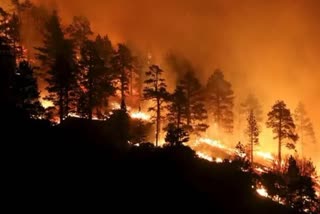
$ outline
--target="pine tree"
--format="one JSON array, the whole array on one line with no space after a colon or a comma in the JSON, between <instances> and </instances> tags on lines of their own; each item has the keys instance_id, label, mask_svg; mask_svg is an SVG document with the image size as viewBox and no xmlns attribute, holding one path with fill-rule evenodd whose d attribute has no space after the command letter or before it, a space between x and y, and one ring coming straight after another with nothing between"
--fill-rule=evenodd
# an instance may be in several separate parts
<instances>
[{"instance_id":1,"label":"pine tree","mask_svg":"<svg viewBox=\"0 0 320 214\"><path fill-rule=\"evenodd\" d=\"M316 194L315 187L314 189L315 184L310 176L304 176L302 175L295 159L291 156L289 159L289 165L285 176L287 184L285 201L288 206L294 208L300 212L314 214L318 213L319 209L318 209L320 204Z\"/></svg>"},{"instance_id":2,"label":"pine tree","mask_svg":"<svg viewBox=\"0 0 320 214\"><path fill-rule=\"evenodd\" d=\"M80 66L82 70L80 79L82 88L87 98L81 97L80 102L78 106L83 108L79 110L83 113L87 110L87 117L91 120L93 116L93 109L98 106L101 106L105 100L104 98L109 96L113 94L115 90L112 84L112 81L109 70L105 67L105 64L103 59L99 54L97 47L97 45L95 41L88 40L83 42L80 52L81 54Z\"/></svg>"},{"instance_id":3,"label":"pine tree","mask_svg":"<svg viewBox=\"0 0 320 214\"><path fill-rule=\"evenodd\" d=\"M207 112L205 108L203 91L201 85L199 81L195 76L194 72L192 71L187 71L181 80L179 84L185 94L186 99L185 104L185 106L186 128L190 131L196 133L194 134L198 134L201 132L205 132L208 127L207 123L206 125L205 123L205 119L206 121L208 117Z\"/></svg>"},{"instance_id":4,"label":"pine tree","mask_svg":"<svg viewBox=\"0 0 320 214\"><path fill-rule=\"evenodd\" d=\"M113 57L114 51L112 44L108 36L106 35L102 37L102 36L98 35L95 39L96 48L100 57L104 62L104 65L107 70L104 77L106 82L105 88L106 96L103 97L102 103L96 107L97 113L99 118L103 118L106 113L107 109L105 107L109 106L108 105L108 98L110 95L114 95L116 91L116 89L114 85L114 79L116 79L116 75L113 70L112 67L111 61Z\"/></svg>"},{"instance_id":5,"label":"pine tree","mask_svg":"<svg viewBox=\"0 0 320 214\"><path fill-rule=\"evenodd\" d=\"M185 128L186 122L185 124L184 118L186 118L186 95L181 87L177 86L177 87L172 95L170 95L169 99L170 103L167 108L168 110L168 118L171 124L173 124L178 128Z\"/></svg>"},{"instance_id":6,"label":"pine tree","mask_svg":"<svg viewBox=\"0 0 320 214\"><path fill-rule=\"evenodd\" d=\"M303 148L306 142L309 142L316 143L316 139L314 130L312 122L311 122L309 117L308 119L307 113L303 104L300 102L295 110L294 114L294 118L297 129L297 132L299 136L299 140L298 140L301 147L301 152L302 156L304 155L303 152Z\"/></svg>"},{"instance_id":7,"label":"pine tree","mask_svg":"<svg viewBox=\"0 0 320 214\"><path fill-rule=\"evenodd\" d=\"M294 149L295 147L295 143L298 139L298 135L296 134L295 125L290 111L286 106L286 104L282 101L277 101L273 106L271 111L268 114L268 119L266 124L268 128L272 128L273 132L275 135L274 139L278 139L278 163L279 171L281 168L281 152L283 141L287 139L292 141L290 141L286 142L286 147L290 149Z\"/></svg>"},{"instance_id":8,"label":"pine tree","mask_svg":"<svg viewBox=\"0 0 320 214\"><path fill-rule=\"evenodd\" d=\"M234 98L234 94L230 83L225 80L223 73L219 70L217 70L209 77L207 85L207 107L210 113L212 111L214 121L218 126L218 127L223 129L228 132L232 132L233 128L233 114Z\"/></svg>"},{"instance_id":9,"label":"pine tree","mask_svg":"<svg viewBox=\"0 0 320 214\"><path fill-rule=\"evenodd\" d=\"M258 145L259 143L259 133L260 133L256 118L255 117L254 112L255 111L251 110L247 119L248 125L247 123L247 128L246 132L249 138L250 146L250 160L253 165L253 157L254 145Z\"/></svg>"},{"instance_id":10,"label":"pine tree","mask_svg":"<svg viewBox=\"0 0 320 214\"><path fill-rule=\"evenodd\" d=\"M22 58L23 54L21 43L21 37L20 33L21 27L21 19L16 13L10 14L4 11L0 14L2 16L2 20L0 22L0 31L8 40L8 44L12 47L15 58L19 60Z\"/></svg>"},{"instance_id":11,"label":"pine tree","mask_svg":"<svg viewBox=\"0 0 320 214\"><path fill-rule=\"evenodd\" d=\"M40 98L39 93L37 81L34 75L34 70L32 66L26 61L20 62L16 72L14 76L13 83L13 94L15 99L15 103L17 108L22 110L28 118L36 119L42 116L44 112L44 108L40 105L39 98Z\"/></svg>"},{"instance_id":12,"label":"pine tree","mask_svg":"<svg viewBox=\"0 0 320 214\"><path fill-rule=\"evenodd\" d=\"M115 51L114 50L112 46L112 44L108 36L106 35L102 37L101 35L97 35L96 40L95 38L96 47L100 57L102 58L104 62L106 67L109 69L111 69L111 60Z\"/></svg>"},{"instance_id":13,"label":"pine tree","mask_svg":"<svg viewBox=\"0 0 320 214\"><path fill-rule=\"evenodd\" d=\"M69 112L74 109L74 97L76 88L76 76L77 68L75 60L75 56L73 44L71 40L66 39L62 29L58 15L56 11L54 11L47 21L45 25L43 36L44 38L42 47L35 48L38 52L37 57L41 63L43 68L48 74L46 80L48 83L47 91L48 89L49 94L46 99L53 102L53 104L59 108L59 115L60 121L64 120L66 116L68 116Z\"/></svg>"},{"instance_id":14,"label":"pine tree","mask_svg":"<svg viewBox=\"0 0 320 214\"><path fill-rule=\"evenodd\" d=\"M180 146L189 141L189 136L188 132L187 132L182 128L176 127L175 124L170 123L168 126L167 131L166 137L165 138L165 142L168 143L169 146Z\"/></svg>"},{"instance_id":15,"label":"pine tree","mask_svg":"<svg viewBox=\"0 0 320 214\"><path fill-rule=\"evenodd\" d=\"M93 33L91 29L90 23L88 19L86 17L82 16L74 16L72 22L67 28L66 30L67 32L74 41L75 45L79 47L87 40L89 39L87 38L93 34Z\"/></svg>"},{"instance_id":16,"label":"pine tree","mask_svg":"<svg viewBox=\"0 0 320 214\"><path fill-rule=\"evenodd\" d=\"M156 146L158 146L159 138L161 127L161 121L163 118L161 114L162 110L164 109L164 105L168 98L169 94L167 91L167 86L165 82L165 79L162 78L163 71L160 67L156 65L152 65L146 73L146 78L147 78L144 83L145 84L144 91L144 99L152 101L154 105L149 108L149 111L155 112L154 123L155 121L156 127Z\"/></svg>"},{"instance_id":17,"label":"pine tree","mask_svg":"<svg viewBox=\"0 0 320 214\"><path fill-rule=\"evenodd\" d=\"M111 60L112 68L116 78L116 82L119 86L120 93L121 97L121 109L126 110L125 98L127 93L128 93L129 87L130 75L132 75L131 71L132 69L133 57L131 52L129 48L122 44L118 44L118 49L114 54L113 58Z\"/></svg>"}]
</instances>

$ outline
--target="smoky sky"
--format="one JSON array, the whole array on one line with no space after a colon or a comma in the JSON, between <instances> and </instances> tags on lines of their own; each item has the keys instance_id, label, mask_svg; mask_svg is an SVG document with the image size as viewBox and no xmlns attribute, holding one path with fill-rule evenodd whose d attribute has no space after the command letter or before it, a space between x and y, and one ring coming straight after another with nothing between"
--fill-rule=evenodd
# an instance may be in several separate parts
<instances>
[{"instance_id":1,"label":"smoky sky","mask_svg":"<svg viewBox=\"0 0 320 214\"><path fill-rule=\"evenodd\" d=\"M198 75L203 82L217 68L223 70L226 78L232 82L237 100L241 100L248 93L255 93L268 111L276 100L283 99L293 111L299 100L304 103L318 133L320 129L320 78L320 1L316 0L199 0L35 0L33 1L51 7L57 7L64 22L69 23L73 15L84 15L90 19L93 30L100 33L107 33L114 42L130 42L143 49L150 51L156 55L164 54L170 50L174 50L190 60L197 66L202 68ZM311 150L316 152L315 156L320 156L319 146Z\"/></svg>"}]
</instances>

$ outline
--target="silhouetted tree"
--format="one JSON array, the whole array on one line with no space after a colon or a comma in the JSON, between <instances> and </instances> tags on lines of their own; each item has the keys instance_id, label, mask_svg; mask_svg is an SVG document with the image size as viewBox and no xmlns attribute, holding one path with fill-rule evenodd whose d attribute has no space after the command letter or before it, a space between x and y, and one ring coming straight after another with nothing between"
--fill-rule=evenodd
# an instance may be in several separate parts
<instances>
[{"instance_id":1,"label":"silhouetted tree","mask_svg":"<svg viewBox=\"0 0 320 214\"><path fill-rule=\"evenodd\" d=\"M288 169L286 175L287 187L286 200L286 204L291 207L296 208L300 212L313 213L317 213L320 204L317 198L316 193L314 187L314 183L311 177L301 175L295 159L291 156L289 159L289 164Z\"/></svg>"},{"instance_id":2,"label":"silhouetted tree","mask_svg":"<svg viewBox=\"0 0 320 214\"><path fill-rule=\"evenodd\" d=\"M67 28L66 30L67 32L74 41L75 45L79 47L87 40L89 39L87 38L93 34L93 33L91 29L90 23L88 19L86 17L82 16L74 16L72 22Z\"/></svg>"},{"instance_id":3,"label":"silhouetted tree","mask_svg":"<svg viewBox=\"0 0 320 214\"><path fill-rule=\"evenodd\" d=\"M168 106L168 117L169 121L173 124L178 128L184 128L186 124L184 120L186 113L186 96L182 88L178 86L177 87L172 95L170 95L169 101L170 99L170 103Z\"/></svg>"},{"instance_id":4,"label":"silhouetted tree","mask_svg":"<svg viewBox=\"0 0 320 214\"><path fill-rule=\"evenodd\" d=\"M188 132L184 131L184 129L179 127L175 126L175 124L170 123L167 128L167 133L165 138L165 142L168 143L169 146L180 146L189 141L189 136Z\"/></svg>"},{"instance_id":5,"label":"silhouetted tree","mask_svg":"<svg viewBox=\"0 0 320 214\"><path fill-rule=\"evenodd\" d=\"M156 65L152 65L146 73L146 77L144 91L144 99L152 101L154 105L153 105L147 110L154 112L155 112L154 122L156 123L156 146L158 146L161 124L162 117L161 113L164 107L164 105L168 98L169 94L167 91L167 86L165 82L165 79L162 78L163 71L160 67Z\"/></svg>"},{"instance_id":6,"label":"silhouetted tree","mask_svg":"<svg viewBox=\"0 0 320 214\"><path fill-rule=\"evenodd\" d=\"M278 101L273 105L272 109L268 114L268 119L266 124L268 128L272 128L273 132L275 135L274 139L278 139L278 163L279 171L281 168L281 152L283 141L286 139L291 140L286 143L286 147L290 149L294 149L295 147L295 142L297 141L298 137L295 130L296 127L292 118L290 110L286 107L286 104L282 101Z\"/></svg>"},{"instance_id":7,"label":"silhouetted tree","mask_svg":"<svg viewBox=\"0 0 320 214\"><path fill-rule=\"evenodd\" d=\"M239 166L242 170L248 170L250 166L250 162L249 162L247 153L246 152L245 146L240 142L239 141L235 148L235 153L234 160Z\"/></svg>"},{"instance_id":8,"label":"silhouetted tree","mask_svg":"<svg viewBox=\"0 0 320 214\"><path fill-rule=\"evenodd\" d=\"M102 37L101 35L97 35L97 36L95 39L96 47L100 57L102 58L104 62L106 67L109 69L111 68L111 60L113 56L114 52L114 50L112 46L112 44L108 36L106 35Z\"/></svg>"},{"instance_id":9,"label":"silhouetted tree","mask_svg":"<svg viewBox=\"0 0 320 214\"><path fill-rule=\"evenodd\" d=\"M11 92L12 92L12 85L13 77L15 70L16 62L15 64L15 59L12 48L9 44L8 40L5 36L0 34L0 69L1 73L0 84L0 98L4 112L10 110L14 104L13 96ZM10 119L8 114L4 114L5 118Z\"/></svg>"},{"instance_id":10,"label":"silhouetted tree","mask_svg":"<svg viewBox=\"0 0 320 214\"><path fill-rule=\"evenodd\" d=\"M81 52L80 66L82 71L80 81L87 98L80 97L80 104L88 111L87 114L89 119L91 120L93 115L93 109L97 106L101 105L105 100L104 98L114 94L115 88L113 87L112 80L110 70L106 68L103 58L99 54L96 42L91 40L87 40L82 43L80 54ZM85 101L87 101L86 105L83 105ZM83 108L81 111L83 112Z\"/></svg>"},{"instance_id":11,"label":"silhouetted tree","mask_svg":"<svg viewBox=\"0 0 320 214\"><path fill-rule=\"evenodd\" d=\"M112 67L111 61L114 53L114 50L111 42L108 36L106 35L102 37L103 36L98 35L95 40L96 48L98 52L100 57L104 62L104 66L106 67L107 71L105 78L109 81L110 80L114 81L112 80L116 79L116 75L113 70ZM102 105L101 106L97 106L97 113L102 114L103 107L107 106L108 104L108 96L105 96L101 99L103 99ZM113 82L113 90L114 90L112 94L114 94L116 89L116 88Z\"/></svg>"},{"instance_id":12,"label":"silhouetted tree","mask_svg":"<svg viewBox=\"0 0 320 214\"><path fill-rule=\"evenodd\" d=\"M20 62L16 72L14 76L13 83L13 94L15 99L15 103L18 108L24 111L27 117L32 118L38 118L44 114L44 110L39 101L39 93L37 81L34 75L34 70L32 66L26 61Z\"/></svg>"},{"instance_id":13,"label":"silhouetted tree","mask_svg":"<svg viewBox=\"0 0 320 214\"><path fill-rule=\"evenodd\" d=\"M74 107L74 98L76 86L76 75L77 67L75 61L75 55L72 41L65 38L60 22L59 18L55 10L46 23L43 35L44 38L42 47L36 48L38 51L37 57L40 61L42 65L42 69L46 70L48 75L46 80L49 84L47 88L49 94L46 99L53 102L59 109L59 117L61 122Z\"/></svg>"},{"instance_id":14,"label":"silhouetted tree","mask_svg":"<svg viewBox=\"0 0 320 214\"><path fill-rule=\"evenodd\" d=\"M259 143L259 135L260 131L255 117L254 112L255 111L251 110L248 116L247 121L247 128L246 133L248 136L250 144L250 159L252 165L253 163L253 157L254 145L258 145Z\"/></svg>"},{"instance_id":15,"label":"silhouetted tree","mask_svg":"<svg viewBox=\"0 0 320 214\"><path fill-rule=\"evenodd\" d=\"M297 129L297 134L298 132L299 137L298 141L301 147L301 152L302 156L304 155L303 152L303 148L306 142L309 142L316 143L316 139L314 130L312 122L311 122L309 117L308 119L307 113L305 109L303 104L300 102L295 110L294 115L295 124Z\"/></svg>"},{"instance_id":16,"label":"silhouetted tree","mask_svg":"<svg viewBox=\"0 0 320 214\"><path fill-rule=\"evenodd\" d=\"M132 70L133 57L131 52L129 48L123 44L119 44L117 50L111 60L112 68L115 75L115 78L116 82L119 86L120 93L121 97L121 109L126 110L125 98L127 93L128 93L129 87L129 83L130 77Z\"/></svg>"},{"instance_id":17,"label":"silhouetted tree","mask_svg":"<svg viewBox=\"0 0 320 214\"><path fill-rule=\"evenodd\" d=\"M185 109L186 127L188 131L194 132L198 134L207 130L208 126L205 122L208 117L207 112L205 108L203 91L201 85L199 81L195 76L194 71L188 71L184 75L179 84L185 94Z\"/></svg>"},{"instance_id":18,"label":"silhouetted tree","mask_svg":"<svg viewBox=\"0 0 320 214\"><path fill-rule=\"evenodd\" d=\"M231 87L231 84L224 79L224 74L219 70L217 70L209 77L207 85L207 106L208 110L212 113L214 121L218 126L220 128L224 128L228 132L232 132L233 128L233 114L234 98L234 94Z\"/></svg>"},{"instance_id":19,"label":"silhouetted tree","mask_svg":"<svg viewBox=\"0 0 320 214\"><path fill-rule=\"evenodd\" d=\"M20 18L16 13L10 14L4 11L0 14L2 17L0 23L0 31L8 40L8 44L12 47L14 55L17 59L21 59L23 54L21 43L21 37L20 33L21 27L21 22Z\"/></svg>"}]
</instances>

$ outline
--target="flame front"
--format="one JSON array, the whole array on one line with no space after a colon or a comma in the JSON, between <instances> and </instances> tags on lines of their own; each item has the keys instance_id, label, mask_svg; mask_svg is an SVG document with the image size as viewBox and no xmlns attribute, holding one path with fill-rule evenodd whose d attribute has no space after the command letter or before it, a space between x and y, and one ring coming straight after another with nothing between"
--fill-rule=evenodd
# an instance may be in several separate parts
<instances>
[{"instance_id":1,"label":"flame front","mask_svg":"<svg viewBox=\"0 0 320 214\"><path fill-rule=\"evenodd\" d=\"M134 112L130 113L131 118L135 119L139 119L147 121L150 120L151 116L149 114L139 111L138 112Z\"/></svg>"}]
</instances>

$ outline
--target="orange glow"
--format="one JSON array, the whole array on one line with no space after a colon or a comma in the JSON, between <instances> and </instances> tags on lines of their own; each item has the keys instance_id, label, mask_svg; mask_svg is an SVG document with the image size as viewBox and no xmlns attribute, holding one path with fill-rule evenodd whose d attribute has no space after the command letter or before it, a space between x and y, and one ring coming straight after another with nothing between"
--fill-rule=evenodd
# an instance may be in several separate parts
<instances>
[{"instance_id":1,"label":"orange glow","mask_svg":"<svg viewBox=\"0 0 320 214\"><path fill-rule=\"evenodd\" d=\"M211 162L213 162L213 158L208 155L205 154L201 152L196 152L196 153L198 156L199 157L203 159L207 160Z\"/></svg>"},{"instance_id":2,"label":"orange glow","mask_svg":"<svg viewBox=\"0 0 320 214\"><path fill-rule=\"evenodd\" d=\"M259 187L261 188L256 189L256 191L259 195L264 197L268 197L268 195L267 190L263 187Z\"/></svg>"},{"instance_id":3,"label":"orange glow","mask_svg":"<svg viewBox=\"0 0 320 214\"><path fill-rule=\"evenodd\" d=\"M258 151L254 153L256 154L256 155L263 158L265 160L270 161L274 161L274 158L271 153L268 152Z\"/></svg>"},{"instance_id":4,"label":"orange glow","mask_svg":"<svg viewBox=\"0 0 320 214\"><path fill-rule=\"evenodd\" d=\"M147 121L150 120L151 116L150 115L143 112L133 112L131 113L130 114L131 118L145 120Z\"/></svg>"},{"instance_id":5,"label":"orange glow","mask_svg":"<svg viewBox=\"0 0 320 214\"><path fill-rule=\"evenodd\" d=\"M46 108L54 106L52 102L47 100L41 99L41 101L40 101L43 107Z\"/></svg>"},{"instance_id":6,"label":"orange glow","mask_svg":"<svg viewBox=\"0 0 320 214\"><path fill-rule=\"evenodd\" d=\"M162 66L166 66L162 58L170 49L182 54L200 69L196 71L203 84L215 68L220 67L225 73L226 78L232 83L235 94L239 102L249 93L253 91L262 102L264 115L267 114L275 100L283 98L292 112L299 100L304 102L320 141L320 115L319 84L320 74L319 55L320 43L318 36L320 31L318 26L319 14L317 10L320 5L320 1L269 1L205 0L200 4L196 1L168 0L157 1L157 10L149 0L139 0L135 1L125 0L112 1L94 0L67 0L57 0L53 1L41 0L32 0L33 2L40 3L51 8L58 8L64 24L68 24L73 16L81 14L88 17L95 32L109 35L113 43L131 41L134 46L146 51L152 53L152 60ZM277 142L273 138L272 132L264 127L265 118L264 118L260 140L261 147L258 151L264 152L255 155L267 161L271 161L277 148ZM317 166L318 174L320 173L320 143L306 145L305 152ZM168 71L169 88L176 81L174 72ZM246 142L237 136L231 141L223 141L228 146L237 141ZM221 144L209 141L208 145L220 148ZM25 41L30 45L29 50L36 46L33 41ZM0 4L9 5L10 0L1 0ZM229 153L233 151L228 149Z\"/></svg>"}]
</instances>

